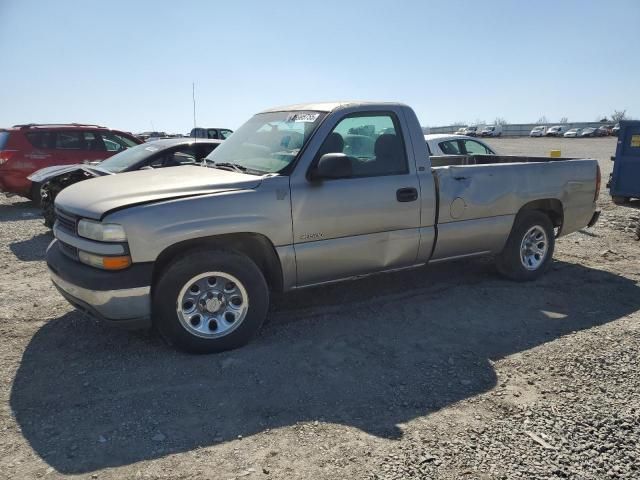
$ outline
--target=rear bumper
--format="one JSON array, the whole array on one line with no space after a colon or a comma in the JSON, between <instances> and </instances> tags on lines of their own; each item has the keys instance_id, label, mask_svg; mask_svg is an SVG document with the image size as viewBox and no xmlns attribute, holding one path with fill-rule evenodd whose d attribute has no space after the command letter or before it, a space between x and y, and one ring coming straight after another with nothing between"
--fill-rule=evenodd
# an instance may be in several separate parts
<instances>
[{"instance_id":1,"label":"rear bumper","mask_svg":"<svg viewBox=\"0 0 640 480\"><path fill-rule=\"evenodd\" d=\"M151 325L151 310L150 291L152 264L139 264L118 272L102 271L79 263L69 258L60 250L58 241L54 240L47 250L47 261L52 282L65 299L80 311L118 327L130 329L146 328ZM125 288L112 288L118 285Z\"/></svg>"}]
</instances>

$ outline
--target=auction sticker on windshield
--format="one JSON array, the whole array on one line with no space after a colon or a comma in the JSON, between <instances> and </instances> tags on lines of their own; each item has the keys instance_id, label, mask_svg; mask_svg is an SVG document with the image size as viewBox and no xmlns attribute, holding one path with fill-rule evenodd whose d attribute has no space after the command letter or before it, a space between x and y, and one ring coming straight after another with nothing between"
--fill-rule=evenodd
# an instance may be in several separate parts
<instances>
[{"instance_id":1,"label":"auction sticker on windshield","mask_svg":"<svg viewBox=\"0 0 640 480\"><path fill-rule=\"evenodd\" d=\"M301 113L300 112L296 113L290 114L286 121L289 122L293 122L300 123L298 122L312 123L316 121L320 114L318 113Z\"/></svg>"},{"instance_id":2,"label":"auction sticker on windshield","mask_svg":"<svg viewBox=\"0 0 640 480\"><path fill-rule=\"evenodd\" d=\"M631 138L631 147L640 147L640 135L632 135Z\"/></svg>"}]
</instances>

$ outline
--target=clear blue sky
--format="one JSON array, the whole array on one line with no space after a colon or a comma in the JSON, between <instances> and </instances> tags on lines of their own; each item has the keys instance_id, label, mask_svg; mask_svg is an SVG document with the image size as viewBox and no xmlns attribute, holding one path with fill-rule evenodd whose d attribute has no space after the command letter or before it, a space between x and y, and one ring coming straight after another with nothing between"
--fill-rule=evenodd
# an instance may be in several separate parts
<instances>
[{"instance_id":1,"label":"clear blue sky","mask_svg":"<svg viewBox=\"0 0 640 480\"><path fill-rule=\"evenodd\" d=\"M65 1L0 0L0 127L22 122L93 122L132 131L155 129L183 133L192 127L191 83L196 82L198 126L224 126L235 128L254 112L274 105L321 100L354 99L402 101L414 107L423 125L441 125L459 121L493 120L497 115L511 122L534 122L543 114L552 122L565 116L574 121L592 121L617 109L626 109L631 116L640 117L640 0L441 1L342 0L292 1Z\"/></svg>"}]
</instances>

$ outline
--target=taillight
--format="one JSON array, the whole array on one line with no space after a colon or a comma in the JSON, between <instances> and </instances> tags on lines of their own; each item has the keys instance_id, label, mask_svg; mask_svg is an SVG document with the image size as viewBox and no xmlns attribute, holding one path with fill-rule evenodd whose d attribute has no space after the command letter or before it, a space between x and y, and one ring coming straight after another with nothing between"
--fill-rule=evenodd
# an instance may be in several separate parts
<instances>
[{"instance_id":1,"label":"taillight","mask_svg":"<svg viewBox=\"0 0 640 480\"><path fill-rule=\"evenodd\" d=\"M595 194L594 199L594 203L598 199L600 191L601 185L601 170L599 166L600 165L597 165L596 184Z\"/></svg>"},{"instance_id":2,"label":"taillight","mask_svg":"<svg viewBox=\"0 0 640 480\"><path fill-rule=\"evenodd\" d=\"M14 150L0 150L0 166L10 160L10 158L17 152Z\"/></svg>"}]
</instances>

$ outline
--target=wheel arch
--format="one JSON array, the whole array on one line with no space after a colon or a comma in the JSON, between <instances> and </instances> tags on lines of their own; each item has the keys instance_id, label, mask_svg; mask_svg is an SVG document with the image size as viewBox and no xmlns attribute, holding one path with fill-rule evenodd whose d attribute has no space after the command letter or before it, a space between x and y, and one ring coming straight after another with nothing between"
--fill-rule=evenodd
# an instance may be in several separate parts
<instances>
[{"instance_id":1,"label":"wheel arch","mask_svg":"<svg viewBox=\"0 0 640 480\"><path fill-rule=\"evenodd\" d=\"M564 211L562 203L559 199L552 198L540 199L526 203L519 209L517 216L521 215L525 212L534 210L539 211L547 215L550 219L554 227L558 228L558 235L562 229L562 226L564 222Z\"/></svg>"},{"instance_id":2,"label":"wheel arch","mask_svg":"<svg viewBox=\"0 0 640 480\"><path fill-rule=\"evenodd\" d=\"M266 236L257 233L245 232L203 237L186 240L170 246L163 250L154 262L152 278L152 293L157 280L164 269L178 256L196 250L227 250L245 255L253 261L263 273L269 287L272 291L279 292L283 291L283 275L280 259L273 244Z\"/></svg>"}]
</instances>

